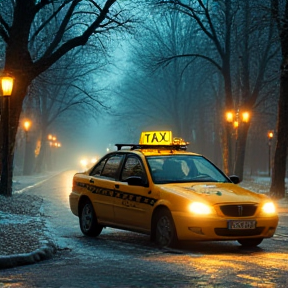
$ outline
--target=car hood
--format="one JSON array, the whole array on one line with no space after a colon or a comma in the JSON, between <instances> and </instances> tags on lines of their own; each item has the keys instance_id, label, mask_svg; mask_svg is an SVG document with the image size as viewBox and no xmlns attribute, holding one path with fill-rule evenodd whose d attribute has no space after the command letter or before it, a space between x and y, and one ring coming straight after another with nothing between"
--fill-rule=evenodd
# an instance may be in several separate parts
<instances>
[{"instance_id":1,"label":"car hood","mask_svg":"<svg viewBox=\"0 0 288 288\"><path fill-rule=\"evenodd\" d=\"M257 203L261 202L265 198L269 198L262 194L258 194L254 192L247 190L235 184L231 183L210 183L185 183L169 184L161 185L161 189L164 193L167 192L175 194L192 200L209 202L210 204L225 203L227 202L232 203L240 203L238 202L247 203Z\"/></svg>"}]
</instances>

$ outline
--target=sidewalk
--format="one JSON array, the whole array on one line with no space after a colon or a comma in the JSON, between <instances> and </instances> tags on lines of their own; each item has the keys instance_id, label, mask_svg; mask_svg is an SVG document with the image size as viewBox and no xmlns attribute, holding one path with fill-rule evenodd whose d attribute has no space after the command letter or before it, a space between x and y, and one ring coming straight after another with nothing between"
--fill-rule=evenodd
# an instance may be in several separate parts
<instances>
[{"instance_id":1,"label":"sidewalk","mask_svg":"<svg viewBox=\"0 0 288 288\"><path fill-rule=\"evenodd\" d=\"M45 225L45 221L42 209L43 199L33 195L29 195L29 189L37 186L59 173L54 173L30 176L19 176L13 178L13 194L12 198L7 198L0 195L0 270L21 265L32 264L42 260L51 258L56 251L56 246L53 242ZM240 185L243 187L259 193L268 193L269 189L269 182L259 179L261 181L250 179L243 181ZM288 197L277 201L279 213L288 213Z\"/></svg>"},{"instance_id":2,"label":"sidewalk","mask_svg":"<svg viewBox=\"0 0 288 288\"><path fill-rule=\"evenodd\" d=\"M55 246L49 237L49 233L45 226L45 222L42 211L42 205L43 199L39 197L30 195L26 192L33 187L35 187L46 181L55 175L55 172L29 176L17 176L13 178L13 194L12 198L0 197L0 269L8 268L20 265L31 264L35 263L41 260L48 259L52 257L56 250Z\"/></svg>"}]
</instances>

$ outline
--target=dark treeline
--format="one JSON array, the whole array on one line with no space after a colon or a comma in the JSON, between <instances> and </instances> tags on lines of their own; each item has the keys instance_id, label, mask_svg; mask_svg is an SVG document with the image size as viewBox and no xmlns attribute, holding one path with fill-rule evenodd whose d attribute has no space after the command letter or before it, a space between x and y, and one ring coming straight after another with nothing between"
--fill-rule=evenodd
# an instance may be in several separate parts
<instances>
[{"instance_id":1,"label":"dark treeline","mask_svg":"<svg viewBox=\"0 0 288 288\"><path fill-rule=\"evenodd\" d=\"M145 1L96 1L74 0L63 1L5 0L0 2L0 63L4 72L12 75L15 79L15 86L11 97L9 158L12 166L16 150L15 167L20 171L25 135L19 125L26 117L32 120L34 129L32 149L36 151L28 173L34 173L49 169L46 157L49 150L47 136L52 131L56 131L75 143L75 131L88 124L90 117L99 118L101 114L108 114L113 131L129 142L136 142L142 130L172 130L173 134L190 142L190 150L207 156L228 174L236 174L242 178L252 175L270 175L269 167L273 167L271 195L278 199L285 195L285 180L287 149L287 122L286 63L286 1L269 0ZM273 139L268 139L268 131L274 131ZM13 168L8 179L12 183ZM228 111L232 118L227 118Z\"/></svg>"}]
</instances>

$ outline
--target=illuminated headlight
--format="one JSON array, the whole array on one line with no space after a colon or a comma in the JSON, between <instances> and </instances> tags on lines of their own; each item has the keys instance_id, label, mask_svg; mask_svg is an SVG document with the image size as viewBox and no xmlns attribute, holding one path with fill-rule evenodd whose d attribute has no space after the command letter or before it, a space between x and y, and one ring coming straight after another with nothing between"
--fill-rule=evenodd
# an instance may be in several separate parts
<instances>
[{"instance_id":1,"label":"illuminated headlight","mask_svg":"<svg viewBox=\"0 0 288 288\"><path fill-rule=\"evenodd\" d=\"M264 204L262 208L262 211L267 214L273 214L277 211L276 210L275 206L273 202L268 202Z\"/></svg>"},{"instance_id":2,"label":"illuminated headlight","mask_svg":"<svg viewBox=\"0 0 288 288\"><path fill-rule=\"evenodd\" d=\"M86 159L82 159L81 158L80 163L83 167L86 167L88 163Z\"/></svg>"},{"instance_id":3,"label":"illuminated headlight","mask_svg":"<svg viewBox=\"0 0 288 288\"><path fill-rule=\"evenodd\" d=\"M189 205L189 211L195 214L206 215L211 214L212 212L212 211L211 207L207 205L200 202L194 202Z\"/></svg>"}]
</instances>

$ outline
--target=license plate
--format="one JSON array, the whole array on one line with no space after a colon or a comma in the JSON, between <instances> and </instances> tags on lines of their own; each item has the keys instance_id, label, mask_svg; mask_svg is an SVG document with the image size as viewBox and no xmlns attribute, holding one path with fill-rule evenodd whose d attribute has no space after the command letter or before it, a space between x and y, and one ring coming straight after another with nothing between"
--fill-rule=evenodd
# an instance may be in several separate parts
<instances>
[{"instance_id":1,"label":"license plate","mask_svg":"<svg viewBox=\"0 0 288 288\"><path fill-rule=\"evenodd\" d=\"M231 220L229 221L228 222L228 229L234 230L251 229L255 229L256 227L256 221L254 220Z\"/></svg>"}]
</instances>

